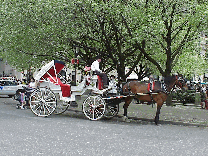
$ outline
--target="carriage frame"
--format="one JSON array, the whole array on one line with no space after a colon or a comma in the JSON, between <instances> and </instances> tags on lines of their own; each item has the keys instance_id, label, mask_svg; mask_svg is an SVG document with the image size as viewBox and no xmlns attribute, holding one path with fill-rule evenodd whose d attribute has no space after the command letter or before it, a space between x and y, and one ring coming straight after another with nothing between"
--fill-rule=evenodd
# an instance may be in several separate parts
<instances>
[{"instance_id":1,"label":"carriage frame","mask_svg":"<svg viewBox=\"0 0 209 156\"><path fill-rule=\"evenodd\" d=\"M46 117L52 114L61 114L67 110L67 108L73 106L84 95L88 97L83 101L82 106L82 110L84 114L88 119L93 120L97 120L103 118L101 117L110 118L116 116L119 111L119 103L127 96L120 95L120 92L117 86L115 81L109 83L109 87L105 89L101 89L101 78L98 76L92 73L89 67L85 67L86 75L84 75L81 83L77 86L72 86L66 83L66 80L64 80L64 84L60 79L64 78L58 73L65 67L65 63L61 61L53 60L42 67L40 71L36 74L35 79L37 86L30 96L29 102L31 110L35 115L42 117Z\"/></svg>"}]
</instances>

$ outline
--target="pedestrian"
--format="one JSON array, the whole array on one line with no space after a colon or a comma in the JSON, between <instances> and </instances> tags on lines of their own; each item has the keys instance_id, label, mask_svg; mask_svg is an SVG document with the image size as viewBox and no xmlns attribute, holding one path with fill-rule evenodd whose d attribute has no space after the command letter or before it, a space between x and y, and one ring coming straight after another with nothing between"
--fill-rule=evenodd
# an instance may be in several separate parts
<instances>
[{"instance_id":1,"label":"pedestrian","mask_svg":"<svg viewBox=\"0 0 209 156\"><path fill-rule=\"evenodd\" d=\"M32 77L28 86L30 88L34 88L32 89L36 88L36 86L35 79L33 78Z\"/></svg>"},{"instance_id":2,"label":"pedestrian","mask_svg":"<svg viewBox=\"0 0 209 156\"><path fill-rule=\"evenodd\" d=\"M201 92L206 93L206 86L203 84L201 88Z\"/></svg>"},{"instance_id":3,"label":"pedestrian","mask_svg":"<svg viewBox=\"0 0 209 156\"><path fill-rule=\"evenodd\" d=\"M20 107L21 109L25 109L26 102L26 98L25 89L21 91L20 96L21 96L20 99L21 106Z\"/></svg>"},{"instance_id":4,"label":"pedestrian","mask_svg":"<svg viewBox=\"0 0 209 156\"><path fill-rule=\"evenodd\" d=\"M108 80L107 75L103 72L102 71L101 69L100 71L99 64L102 60L101 57L102 56L97 56L95 61L93 62L91 66L91 70L97 75L101 77L103 84L103 88L107 88L108 86Z\"/></svg>"}]
</instances>

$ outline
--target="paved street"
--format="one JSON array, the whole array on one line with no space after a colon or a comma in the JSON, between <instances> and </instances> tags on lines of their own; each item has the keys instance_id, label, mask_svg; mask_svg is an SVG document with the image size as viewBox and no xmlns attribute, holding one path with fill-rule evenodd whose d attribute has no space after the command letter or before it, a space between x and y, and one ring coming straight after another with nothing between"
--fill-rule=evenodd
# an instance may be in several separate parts
<instances>
[{"instance_id":1,"label":"paved street","mask_svg":"<svg viewBox=\"0 0 209 156\"><path fill-rule=\"evenodd\" d=\"M14 108L18 102L8 98L0 98L0 152L2 156L8 156L12 155L19 156L34 156L38 155L51 156L72 156L82 155L91 156L127 156L125 155L132 156L177 156L175 155L189 156L193 155L198 156L204 156L208 154L208 128L200 127L177 125L171 123L167 124L166 123L155 126L151 121L136 122L126 123L122 122L120 118L115 117L114 119L110 120L90 121L84 117L81 113L69 112L69 111L61 115L51 115L50 117L44 118L35 116L30 110L22 110Z\"/></svg>"}]
</instances>

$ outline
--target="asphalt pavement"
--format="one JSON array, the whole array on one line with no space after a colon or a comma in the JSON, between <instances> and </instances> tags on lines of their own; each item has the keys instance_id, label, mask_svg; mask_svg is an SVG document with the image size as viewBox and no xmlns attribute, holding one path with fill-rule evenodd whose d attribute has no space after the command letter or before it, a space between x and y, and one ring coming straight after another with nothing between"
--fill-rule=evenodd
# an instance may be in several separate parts
<instances>
[{"instance_id":1,"label":"asphalt pavement","mask_svg":"<svg viewBox=\"0 0 209 156\"><path fill-rule=\"evenodd\" d=\"M207 110L198 109L190 107L185 107L181 108L181 106L173 107L169 107L163 106L159 126L155 126L153 119L155 115L155 106L153 109L151 105L139 105L132 103L128 111L131 122L127 123L122 121L123 108L122 110L123 103L119 104L121 108L118 116L108 120L90 121L84 116L80 108L70 108L75 111L67 111L63 114L59 115L52 115L46 118L36 116L28 109L24 110L16 109L15 107L18 102L9 98L0 98L0 156L7 156L13 155L18 156L37 156L41 155L48 156L76 156L78 155L93 156L174 156L178 155L181 156L187 155L204 156L208 154L208 127L196 127L194 121L200 121L204 120L202 116L207 114ZM190 118L197 118L188 125L184 122ZM79 102L79 107L82 105Z\"/></svg>"},{"instance_id":2,"label":"asphalt pavement","mask_svg":"<svg viewBox=\"0 0 209 156\"><path fill-rule=\"evenodd\" d=\"M208 110L204 109L201 109L201 107L197 107L193 105L187 104L189 105L185 106L178 104L174 106L166 106L166 104L164 104L161 109L160 118L159 124L167 124L176 125L191 126L204 127L208 127ZM133 100L128 109L128 117L132 123L154 124L154 119L156 112L156 105L154 104L152 108L152 105L142 104L136 104L136 101ZM69 107L68 111L65 112L66 115L73 116L79 116L82 118L86 118L83 114L81 106L83 101L84 99L85 101L85 97L78 101L79 106L80 107L76 108ZM111 119L112 120L122 121L123 113L123 106L124 102L121 102L119 106L119 112L117 116ZM12 101L14 101L13 105L16 105L18 102L14 100Z\"/></svg>"}]
</instances>

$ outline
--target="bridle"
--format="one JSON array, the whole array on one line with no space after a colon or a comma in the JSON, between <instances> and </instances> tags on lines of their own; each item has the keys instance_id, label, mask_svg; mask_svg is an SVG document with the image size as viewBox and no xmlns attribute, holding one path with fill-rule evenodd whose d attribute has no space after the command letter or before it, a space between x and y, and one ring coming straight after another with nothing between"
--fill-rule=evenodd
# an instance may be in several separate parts
<instances>
[{"instance_id":1,"label":"bridle","mask_svg":"<svg viewBox=\"0 0 209 156\"><path fill-rule=\"evenodd\" d=\"M183 78L176 75L175 77L175 81L173 82L174 83L169 85L164 83L162 84L162 88L164 92L164 93L169 94L172 90L174 86L176 86L181 89L183 88L183 83L185 83L184 79Z\"/></svg>"},{"instance_id":2,"label":"bridle","mask_svg":"<svg viewBox=\"0 0 209 156\"><path fill-rule=\"evenodd\" d=\"M176 86L181 88L182 89L183 88L185 84L185 80L180 76L176 76L176 80L175 84Z\"/></svg>"}]
</instances>

